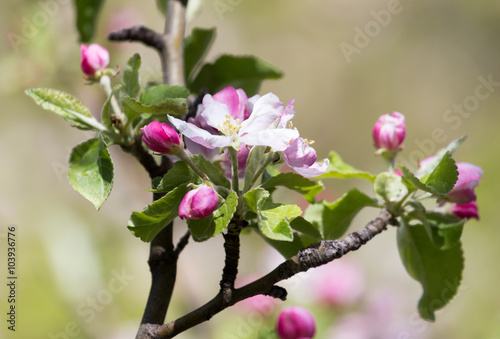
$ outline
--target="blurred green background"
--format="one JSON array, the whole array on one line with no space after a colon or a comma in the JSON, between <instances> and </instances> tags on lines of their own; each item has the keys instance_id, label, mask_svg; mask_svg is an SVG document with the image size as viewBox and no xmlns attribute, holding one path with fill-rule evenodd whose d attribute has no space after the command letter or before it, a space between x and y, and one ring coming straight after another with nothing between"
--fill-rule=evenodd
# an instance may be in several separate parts
<instances>
[{"instance_id":1,"label":"blurred green background","mask_svg":"<svg viewBox=\"0 0 500 339\"><path fill-rule=\"evenodd\" d=\"M263 83L260 93L275 92L284 103L295 97L296 116L293 123L305 137L314 139L319 158L325 158L331 149L338 151L347 163L372 172L384 170L382 161L374 157L370 130L379 114L401 111L407 118L407 137L401 159L412 164L465 133L469 138L455 156L455 160L475 163L484 169L484 176L477 191L481 220L467 223L463 236L466 265L460 294L442 311L437 313L437 323L426 323L415 319L416 304L422 290L406 273L398 257L393 228L348 257L363 267L366 279L363 301L382 288L397 296L399 327L406 329L390 338L500 338L500 295L498 291L499 227L495 213L500 183L495 168L500 167L500 93L500 3L496 1L435 1L341 0L323 1L205 0L201 13L188 24L187 33L193 27L217 27L217 38L207 60L221 53L255 54L284 70L284 79ZM18 281L17 332L6 331L6 265L2 265L0 288L1 338L134 338L149 290L150 276L146 261L150 246L133 237L125 227L131 211L140 210L151 201L148 176L133 159L116 148L110 150L116 168L113 193L99 212L70 187L66 177L68 154L73 146L93 136L69 127L62 119L36 106L22 91L34 87L50 87L64 90L83 100L97 117L105 98L99 86L85 86L79 67L80 53L71 0L23 0L0 2L0 94L1 98L0 131L1 174L0 178L1 262L6 264L6 230L9 225L17 226ZM222 258L221 237L202 243L191 243L181 257L174 301L167 317L171 320L209 300L217 291ZM106 1L94 41L110 49L112 67L123 64L135 51L143 55L142 82L161 79L157 54L139 44L111 44L104 38L109 31L141 23L161 31L164 21L153 0L139 4L131 1ZM181 338L255 338L258 328L272 325L281 304L275 305L267 319L236 307L177 337ZM301 304L310 308L321 325L317 338L331 338L329 327L341 315L360 311L364 304L334 311L310 304L304 277L284 284L292 293L284 305ZM244 239L241 274L247 276L266 273L279 258L256 237L251 235ZM325 181L330 199L335 199L358 181ZM477 99L476 88L488 77L495 83L488 98ZM360 227L377 212L369 211L356 219L353 228ZM390 17L380 17L381 10L394 10ZM183 234L183 226L179 222L175 234ZM370 193L370 187L361 184L360 188ZM458 104L467 107L461 115ZM360 31L369 33L363 41Z\"/></svg>"}]
</instances>

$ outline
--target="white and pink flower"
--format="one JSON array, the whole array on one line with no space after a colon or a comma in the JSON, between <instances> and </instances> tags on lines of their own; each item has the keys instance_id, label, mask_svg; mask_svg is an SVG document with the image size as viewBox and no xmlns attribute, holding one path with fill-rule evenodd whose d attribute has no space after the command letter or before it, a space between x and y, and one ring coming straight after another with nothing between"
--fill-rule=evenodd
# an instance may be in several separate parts
<instances>
[{"instance_id":1,"label":"white and pink flower","mask_svg":"<svg viewBox=\"0 0 500 339\"><path fill-rule=\"evenodd\" d=\"M211 149L231 146L238 150L241 143L251 146L257 145L268 146L277 151L284 151L289 145L291 140L299 136L297 130L285 128L277 128L286 109L275 95L270 93L258 98L253 105L250 115L245 119L245 109L249 101L242 90L236 90L232 87L227 87L213 96L207 94L203 100L200 115L205 121L207 125L219 133L215 134L194 124L169 116L170 121L184 136L205 147Z\"/></svg>"}]
</instances>

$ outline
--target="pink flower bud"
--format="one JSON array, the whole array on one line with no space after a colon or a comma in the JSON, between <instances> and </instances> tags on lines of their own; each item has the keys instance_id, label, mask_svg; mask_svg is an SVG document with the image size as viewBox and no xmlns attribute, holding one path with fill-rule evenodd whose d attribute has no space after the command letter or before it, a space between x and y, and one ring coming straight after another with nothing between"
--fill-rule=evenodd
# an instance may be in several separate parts
<instances>
[{"instance_id":1,"label":"pink flower bud","mask_svg":"<svg viewBox=\"0 0 500 339\"><path fill-rule=\"evenodd\" d=\"M297 306L294 306L283 309L279 315L276 327L276 331L280 339L304 339L313 338L315 331L315 321L311 313L307 309Z\"/></svg>"},{"instance_id":2,"label":"pink flower bud","mask_svg":"<svg viewBox=\"0 0 500 339\"><path fill-rule=\"evenodd\" d=\"M474 188L478 185L481 178L483 172L481 168L475 165L468 163L464 162L460 162L456 164L459 173L457 182L451 192L449 192L447 196L448 200L457 204L462 205L476 200L476 196L474 192Z\"/></svg>"},{"instance_id":3,"label":"pink flower bud","mask_svg":"<svg viewBox=\"0 0 500 339\"><path fill-rule=\"evenodd\" d=\"M165 123L161 123L157 121L152 121L152 122L140 129L143 132L142 139L147 146L153 151L160 153L167 154L174 154L184 147L181 144L181 140L179 135L172 127Z\"/></svg>"},{"instance_id":4,"label":"pink flower bud","mask_svg":"<svg viewBox=\"0 0 500 339\"><path fill-rule=\"evenodd\" d=\"M376 149L385 149L388 151L394 151L400 149L402 143L406 135L405 116L398 112L392 112L390 115L386 114L379 117L374 126L373 131L373 138L375 145Z\"/></svg>"},{"instance_id":5,"label":"pink flower bud","mask_svg":"<svg viewBox=\"0 0 500 339\"><path fill-rule=\"evenodd\" d=\"M218 202L218 198L216 193L213 188L206 185L203 185L198 188L190 191L186 194L181 202L179 209L179 217L182 219L197 219L204 218L210 215L217 207Z\"/></svg>"},{"instance_id":6,"label":"pink flower bud","mask_svg":"<svg viewBox=\"0 0 500 339\"><path fill-rule=\"evenodd\" d=\"M93 77L97 71L104 70L109 63L109 53L106 49L101 46L97 44L92 44L88 46L82 43L81 48L81 67L84 74L90 77Z\"/></svg>"},{"instance_id":7,"label":"pink flower bud","mask_svg":"<svg viewBox=\"0 0 500 339\"><path fill-rule=\"evenodd\" d=\"M478 209L477 205L475 201L472 201L466 204L458 205L454 203L452 207L451 208L451 213L455 215L457 217L461 219L467 219L474 218L479 219Z\"/></svg>"}]
</instances>

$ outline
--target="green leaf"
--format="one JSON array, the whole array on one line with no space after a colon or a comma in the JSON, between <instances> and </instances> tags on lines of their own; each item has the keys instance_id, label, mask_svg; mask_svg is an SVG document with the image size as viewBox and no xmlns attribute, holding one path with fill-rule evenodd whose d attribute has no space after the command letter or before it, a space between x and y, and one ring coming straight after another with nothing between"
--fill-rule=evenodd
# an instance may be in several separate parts
<instances>
[{"instance_id":1,"label":"green leaf","mask_svg":"<svg viewBox=\"0 0 500 339\"><path fill-rule=\"evenodd\" d=\"M326 172L320 176L316 177L317 179L328 178L342 178L340 179L356 178L363 179L372 182L375 180L375 175L367 172L361 171L349 165L345 164L341 158L337 153L332 151L329 156L330 163Z\"/></svg>"},{"instance_id":2,"label":"green leaf","mask_svg":"<svg viewBox=\"0 0 500 339\"><path fill-rule=\"evenodd\" d=\"M316 229L317 229L321 236L321 240L325 239L323 231L324 228L323 223L323 213L325 209L324 201L322 201L313 204L309 204L304 212L303 218L309 223ZM298 217L298 219L302 217Z\"/></svg>"},{"instance_id":3,"label":"green leaf","mask_svg":"<svg viewBox=\"0 0 500 339\"><path fill-rule=\"evenodd\" d=\"M173 166L164 176L156 188L157 189L151 190L156 193L165 193L169 192L179 186L184 185L191 183L197 184L201 184L202 180L186 163L182 161L177 161Z\"/></svg>"},{"instance_id":4,"label":"green leaf","mask_svg":"<svg viewBox=\"0 0 500 339\"><path fill-rule=\"evenodd\" d=\"M449 153L446 153L442 158L440 162L423 182L420 180L404 166L399 166L404 179L410 183L415 187L424 191L437 195L445 195L453 188L458 178L458 171L455 162L451 157Z\"/></svg>"},{"instance_id":5,"label":"green leaf","mask_svg":"<svg viewBox=\"0 0 500 339\"><path fill-rule=\"evenodd\" d=\"M111 115L112 115L110 111L111 101L114 96L115 92L123 86L119 84L112 89L112 90L109 96L103 106L101 115L101 119L102 123L107 129L111 131L113 126L112 123L111 119Z\"/></svg>"},{"instance_id":6,"label":"green leaf","mask_svg":"<svg viewBox=\"0 0 500 339\"><path fill-rule=\"evenodd\" d=\"M190 82L188 87L194 92L198 92L203 88L207 88L210 93L215 93L228 86L232 86L236 88L242 88L249 97L257 93L262 81L268 79L277 79L282 77L282 72L272 65L256 57L250 56L241 56L223 55L216 60L214 64L205 64L200 71L194 80Z\"/></svg>"},{"instance_id":7,"label":"green leaf","mask_svg":"<svg viewBox=\"0 0 500 339\"><path fill-rule=\"evenodd\" d=\"M164 196L151 204L145 207L142 212L134 211L131 216L128 225L128 227L134 236L138 237L145 242L150 242L158 233L178 216L178 211L180 203L189 189L186 185L181 185L168 193Z\"/></svg>"},{"instance_id":8,"label":"green leaf","mask_svg":"<svg viewBox=\"0 0 500 339\"><path fill-rule=\"evenodd\" d=\"M139 73L139 69L141 65L141 59L140 55L136 53L130 58L124 68L122 77L121 82L122 86L120 94L121 98L126 95L132 98L136 98L141 88L141 85Z\"/></svg>"},{"instance_id":9,"label":"green leaf","mask_svg":"<svg viewBox=\"0 0 500 339\"><path fill-rule=\"evenodd\" d=\"M418 309L422 318L433 321L435 320L434 312L439 309L443 308L456 294L462 277L462 273L464 266L463 255L460 242L457 242L454 246L441 250L432 243L422 225L416 225L410 226L403 222L400 228L398 228L397 233L399 251L403 264L410 275L422 285L423 293L418 304Z\"/></svg>"},{"instance_id":10,"label":"green leaf","mask_svg":"<svg viewBox=\"0 0 500 339\"><path fill-rule=\"evenodd\" d=\"M323 233L325 239L338 239L344 234L350 225L353 219L359 212L362 209L369 206L374 207L378 207L378 206L373 199L356 189L352 189L346 193L340 198L330 204L322 200L323 209L322 214Z\"/></svg>"},{"instance_id":11,"label":"green leaf","mask_svg":"<svg viewBox=\"0 0 500 339\"><path fill-rule=\"evenodd\" d=\"M74 189L82 195L88 200L93 203L98 210L108 197L111 191L113 183L113 164L104 142L100 139L94 138L76 146L71 153L69 161L70 165L68 175L70 183Z\"/></svg>"},{"instance_id":12,"label":"green leaf","mask_svg":"<svg viewBox=\"0 0 500 339\"><path fill-rule=\"evenodd\" d=\"M215 37L216 27L208 29L197 28L193 28L191 35L186 38L184 42L184 54L185 76L186 79L189 79L193 77L196 71L197 67L203 60L214 40Z\"/></svg>"},{"instance_id":13,"label":"green leaf","mask_svg":"<svg viewBox=\"0 0 500 339\"><path fill-rule=\"evenodd\" d=\"M152 106L162 102L166 99L176 99L180 98L183 99L187 99L189 95L189 90L184 87L178 86L160 85L150 87L144 92L140 95L140 102L147 106Z\"/></svg>"},{"instance_id":14,"label":"green leaf","mask_svg":"<svg viewBox=\"0 0 500 339\"><path fill-rule=\"evenodd\" d=\"M231 184L227 178L224 175L222 171L200 154L196 154L191 157L191 159L198 169L205 174L206 174L212 183L218 186L222 186L228 189L231 189Z\"/></svg>"},{"instance_id":15,"label":"green leaf","mask_svg":"<svg viewBox=\"0 0 500 339\"><path fill-rule=\"evenodd\" d=\"M449 143L446 147L442 149L437 152L434 158L428 161L416 171L415 176L419 178L422 178L430 174L440 162L447 152L452 155L458 148L466 139L466 135L464 135L459 138Z\"/></svg>"},{"instance_id":16,"label":"green leaf","mask_svg":"<svg viewBox=\"0 0 500 339\"><path fill-rule=\"evenodd\" d=\"M92 38L94 34L96 22L99 12L104 1L102 0L75 0L77 18L76 23L80 36L80 42L85 43L89 42Z\"/></svg>"},{"instance_id":17,"label":"green leaf","mask_svg":"<svg viewBox=\"0 0 500 339\"><path fill-rule=\"evenodd\" d=\"M244 187L243 192L248 191L254 183L254 177L259 169L263 162L265 152L267 148L266 146L254 146L250 151L247 160L245 170Z\"/></svg>"},{"instance_id":18,"label":"green leaf","mask_svg":"<svg viewBox=\"0 0 500 339\"><path fill-rule=\"evenodd\" d=\"M258 217L259 229L265 237L275 240L288 241L293 241L293 237L290 225L291 221L302 213L301 209L296 205L283 205L271 203L269 201L259 210Z\"/></svg>"},{"instance_id":19,"label":"green leaf","mask_svg":"<svg viewBox=\"0 0 500 339\"><path fill-rule=\"evenodd\" d=\"M454 247L460 240L465 222L465 219L459 219L441 214L442 213L433 213L431 212L426 214L426 220L431 227L432 239L433 243L440 249L448 249Z\"/></svg>"},{"instance_id":20,"label":"green leaf","mask_svg":"<svg viewBox=\"0 0 500 339\"><path fill-rule=\"evenodd\" d=\"M455 184L458 179L458 172L457 167L449 152L446 152L439 164L434 170L428 177L425 183L429 187L431 187L436 194L444 195L450 192L453 188Z\"/></svg>"},{"instance_id":21,"label":"green leaf","mask_svg":"<svg viewBox=\"0 0 500 339\"><path fill-rule=\"evenodd\" d=\"M282 186L290 189L302 194L309 203L314 203L316 195L324 189L323 183L319 182L319 183L304 177L296 173L288 172L290 173L282 173L272 177L260 186L269 191L273 189L278 186Z\"/></svg>"},{"instance_id":22,"label":"green leaf","mask_svg":"<svg viewBox=\"0 0 500 339\"><path fill-rule=\"evenodd\" d=\"M323 240L323 236L317 225L310 222L304 218L300 216L296 218L290 223L291 228L304 234L316 240Z\"/></svg>"},{"instance_id":23,"label":"green leaf","mask_svg":"<svg viewBox=\"0 0 500 339\"><path fill-rule=\"evenodd\" d=\"M270 328L264 327L259 330L258 337L257 339L279 339L274 328Z\"/></svg>"},{"instance_id":24,"label":"green leaf","mask_svg":"<svg viewBox=\"0 0 500 339\"><path fill-rule=\"evenodd\" d=\"M205 218L188 220L187 224L195 241L203 241L215 236L223 231L230 222L236 210L238 203L238 197L235 191L231 191L228 197L226 198L224 203L209 216Z\"/></svg>"},{"instance_id":25,"label":"green leaf","mask_svg":"<svg viewBox=\"0 0 500 339\"><path fill-rule=\"evenodd\" d=\"M264 236L259 231L259 233L267 243L276 249L284 258L288 259L292 257L297 254L297 252L306 247L297 232L293 232L293 241L284 241L274 240Z\"/></svg>"},{"instance_id":26,"label":"green leaf","mask_svg":"<svg viewBox=\"0 0 500 339\"><path fill-rule=\"evenodd\" d=\"M186 99L181 98L173 99L166 99L162 101L151 106L145 105L133 98L125 95L122 99L122 104L125 114L129 120L133 120L136 117L144 113L161 114L169 114L175 116L180 116L186 114L188 110L187 107Z\"/></svg>"},{"instance_id":27,"label":"green leaf","mask_svg":"<svg viewBox=\"0 0 500 339\"><path fill-rule=\"evenodd\" d=\"M266 190L262 188L256 188L247 192L243 197L245 202L252 211L256 213L262 208L264 204L270 196L270 193Z\"/></svg>"},{"instance_id":28,"label":"green leaf","mask_svg":"<svg viewBox=\"0 0 500 339\"><path fill-rule=\"evenodd\" d=\"M257 188L247 192L244 196L244 200L249 208L254 212L257 213L258 224L260 232L266 237L274 240L287 241L292 241L293 239L292 231L290 226L290 222L301 214L302 212L298 206L294 205L286 205L276 204L271 201L269 192L262 188Z\"/></svg>"},{"instance_id":29,"label":"green leaf","mask_svg":"<svg viewBox=\"0 0 500 339\"><path fill-rule=\"evenodd\" d=\"M29 96L39 105L44 109L54 112L63 118L75 127L84 130L96 130L103 131L107 129L93 118L88 109L82 102L67 93L53 89L43 88L27 89L25 93Z\"/></svg>"},{"instance_id":30,"label":"green leaf","mask_svg":"<svg viewBox=\"0 0 500 339\"><path fill-rule=\"evenodd\" d=\"M374 183L374 192L380 200L387 202L396 202L402 199L403 197L408 191L407 187L403 183L401 177L394 173L386 172L380 172L377 176Z\"/></svg>"}]
</instances>

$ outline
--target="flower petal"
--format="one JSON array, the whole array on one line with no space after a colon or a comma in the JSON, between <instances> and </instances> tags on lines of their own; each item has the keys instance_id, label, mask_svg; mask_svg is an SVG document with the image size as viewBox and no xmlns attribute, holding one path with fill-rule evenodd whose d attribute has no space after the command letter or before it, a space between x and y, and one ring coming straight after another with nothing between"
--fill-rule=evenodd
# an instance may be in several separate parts
<instances>
[{"instance_id":1,"label":"flower petal","mask_svg":"<svg viewBox=\"0 0 500 339\"><path fill-rule=\"evenodd\" d=\"M232 86L228 86L222 90L212 96L214 100L227 106L230 114L236 120L243 121L244 117L244 112L247 99L245 92L241 89L236 90Z\"/></svg>"},{"instance_id":2,"label":"flower petal","mask_svg":"<svg viewBox=\"0 0 500 339\"><path fill-rule=\"evenodd\" d=\"M203 146L211 149L219 147L223 147L231 145L233 141L234 137L230 136L214 135L205 130L200 128L195 125L173 117L172 116L168 116L169 121L178 129L180 133L195 142Z\"/></svg>"},{"instance_id":3,"label":"flower petal","mask_svg":"<svg viewBox=\"0 0 500 339\"><path fill-rule=\"evenodd\" d=\"M291 167L297 167L306 168L312 166L315 162L317 158L315 150L302 138L296 138L291 141L290 145L283 153L284 158L287 165Z\"/></svg>"},{"instance_id":4,"label":"flower petal","mask_svg":"<svg viewBox=\"0 0 500 339\"><path fill-rule=\"evenodd\" d=\"M256 132L261 131L270 127L276 120L282 116L283 112L283 104L280 102L278 97L272 93L268 93L257 100L254 105L253 110L248 119L241 123L241 128L240 133L242 134Z\"/></svg>"},{"instance_id":5,"label":"flower petal","mask_svg":"<svg viewBox=\"0 0 500 339\"><path fill-rule=\"evenodd\" d=\"M301 175L305 177L313 177L321 175L325 173L326 172L329 165L329 159L325 158L322 164L318 162L316 162L311 166L307 168L294 168L292 167L294 171Z\"/></svg>"},{"instance_id":6,"label":"flower petal","mask_svg":"<svg viewBox=\"0 0 500 339\"><path fill-rule=\"evenodd\" d=\"M208 125L218 130L221 130L226 122L229 116L231 120L231 123L236 124L236 121L232 117L229 110L227 105L221 103L214 100L211 95L207 94L203 99L203 110L200 115L204 118Z\"/></svg>"},{"instance_id":7,"label":"flower petal","mask_svg":"<svg viewBox=\"0 0 500 339\"><path fill-rule=\"evenodd\" d=\"M294 117L295 113L293 105L295 99L291 99L288 103L282 115L279 123L277 127L280 128L286 128L288 124L289 121Z\"/></svg>"},{"instance_id":8,"label":"flower petal","mask_svg":"<svg viewBox=\"0 0 500 339\"><path fill-rule=\"evenodd\" d=\"M283 151L289 147L291 140L299 137L299 134L297 130L289 129L265 129L256 132L245 134L240 137L240 141L248 145L254 146L255 145L268 146L272 147L276 151Z\"/></svg>"}]
</instances>

